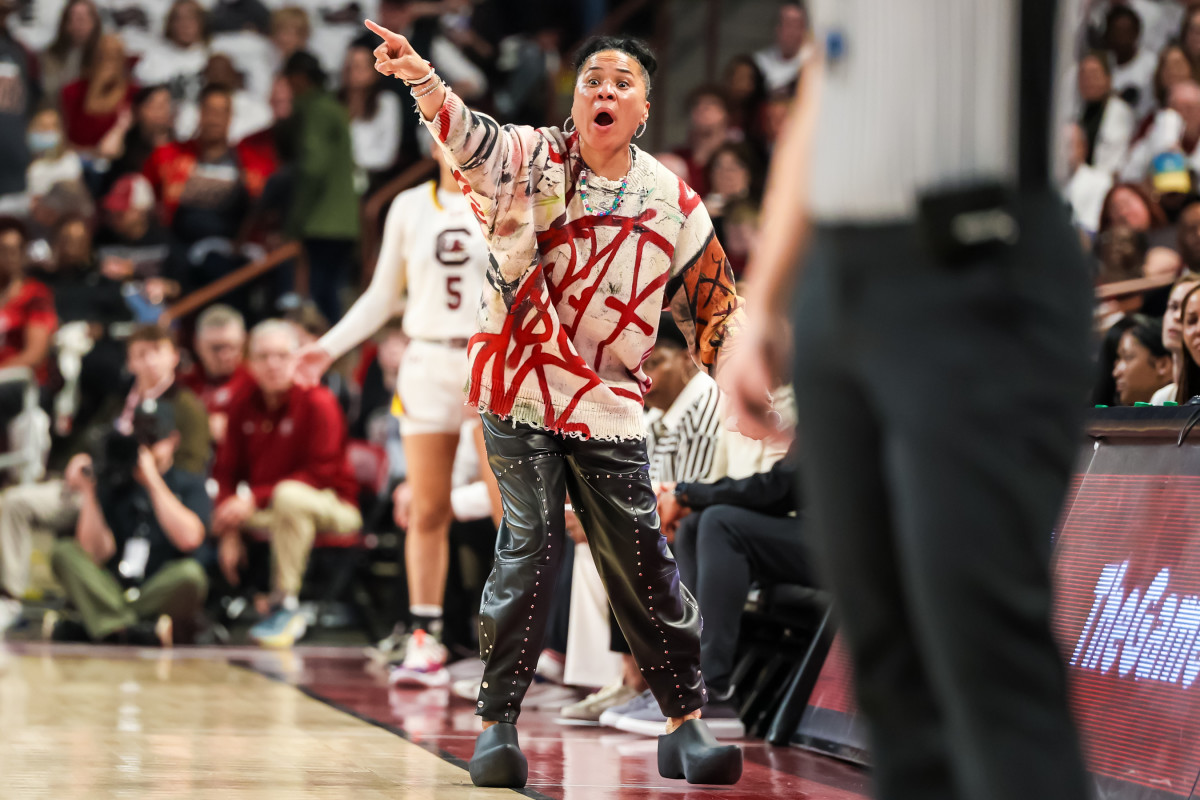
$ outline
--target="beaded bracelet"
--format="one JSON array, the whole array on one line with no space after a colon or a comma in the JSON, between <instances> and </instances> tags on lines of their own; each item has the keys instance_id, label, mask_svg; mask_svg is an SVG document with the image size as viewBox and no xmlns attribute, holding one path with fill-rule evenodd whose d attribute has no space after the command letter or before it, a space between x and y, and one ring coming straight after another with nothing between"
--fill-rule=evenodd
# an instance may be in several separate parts
<instances>
[{"instance_id":1,"label":"beaded bracelet","mask_svg":"<svg viewBox=\"0 0 1200 800\"><path fill-rule=\"evenodd\" d=\"M414 90L410 91L411 95L418 100L435 92L436 92L440 85L441 87L444 83L439 76L437 82L428 88L419 93Z\"/></svg>"},{"instance_id":2,"label":"beaded bracelet","mask_svg":"<svg viewBox=\"0 0 1200 800\"><path fill-rule=\"evenodd\" d=\"M438 86L443 86L447 93L451 92L451 87L439 78L438 84L430 91L428 91L419 95L413 94L414 98L419 101L420 98L426 96L436 90ZM423 118L423 113L420 108L419 102L414 102L414 111Z\"/></svg>"},{"instance_id":3,"label":"beaded bracelet","mask_svg":"<svg viewBox=\"0 0 1200 800\"><path fill-rule=\"evenodd\" d=\"M420 80L412 81L405 80L406 85L410 87L420 86L432 79L436 75L434 68L430 66L429 72L423 77Z\"/></svg>"}]
</instances>

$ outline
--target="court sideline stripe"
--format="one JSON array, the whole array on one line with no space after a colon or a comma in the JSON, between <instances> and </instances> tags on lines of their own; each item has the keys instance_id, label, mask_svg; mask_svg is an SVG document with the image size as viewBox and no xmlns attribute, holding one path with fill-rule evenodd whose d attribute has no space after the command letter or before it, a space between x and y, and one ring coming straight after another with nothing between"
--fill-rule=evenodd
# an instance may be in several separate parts
<instances>
[{"instance_id":1,"label":"court sideline stripe","mask_svg":"<svg viewBox=\"0 0 1200 800\"><path fill-rule=\"evenodd\" d=\"M286 685L306 696L363 722L386 731L402 739L424 751L429 752L449 763L466 771L468 767L467 761L458 757L439 747L418 743L405 731L399 727L368 716L320 694L308 687L290 683L281 675L260 669L249 662L231 659L228 664L264 677L272 681ZM509 789L532 800L561 800L531 789Z\"/></svg>"}]
</instances>

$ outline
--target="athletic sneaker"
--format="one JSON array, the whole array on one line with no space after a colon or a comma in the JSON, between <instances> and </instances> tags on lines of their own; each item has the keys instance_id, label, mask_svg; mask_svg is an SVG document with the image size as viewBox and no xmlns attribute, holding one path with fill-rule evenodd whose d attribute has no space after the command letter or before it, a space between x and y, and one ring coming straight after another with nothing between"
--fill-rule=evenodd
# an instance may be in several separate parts
<instances>
[{"instance_id":1,"label":"athletic sneaker","mask_svg":"<svg viewBox=\"0 0 1200 800\"><path fill-rule=\"evenodd\" d=\"M550 710L557 711L580 700L581 692L572 688L548 682L535 682L528 690L522 702L522 708L529 710Z\"/></svg>"},{"instance_id":2,"label":"athletic sneaker","mask_svg":"<svg viewBox=\"0 0 1200 800\"><path fill-rule=\"evenodd\" d=\"M640 695L638 691L618 681L589 695L579 702L563 707L557 720L558 724L598 726L600 717L605 710L625 703Z\"/></svg>"},{"instance_id":3,"label":"athletic sneaker","mask_svg":"<svg viewBox=\"0 0 1200 800\"><path fill-rule=\"evenodd\" d=\"M392 667L389 677L389 684L393 686L409 686L444 687L450 685L450 675L446 667L448 652L444 646L424 630L418 629L412 633L407 643L403 662Z\"/></svg>"},{"instance_id":4,"label":"athletic sneaker","mask_svg":"<svg viewBox=\"0 0 1200 800\"><path fill-rule=\"evenodd\" d=\"M249 638L261 646L271 648L290 648L307 633L307 622L303 613L298 609L290 610L281 606L269 616L252 627L249 632Z\"/></svg>"},{"instance_id":5,"label":"athletic sneaker","mask_svg":"<svg viewBox=\"0 0 1200 800\"><path fill-rule=\"evenodd\" d=\"M619 730L649 736L657 736L666 733L667 718L660 710L656 701L623 715L617 719L613 727ZM715 738L722 739L739 739L745 737L745 729L734 708L723 704L710 704L704 707L702 719Z\"/></svg>"},{"instance_id":6,"label":"athletic sneaker","mask_svg":"<svg viewBox=\"0 0 1200 800\"><path fill-rule=\"evenodd\" d=\"M536 669L537 678L551 683L563 685L564 681L565 667L565 655L545 648L540 654Z\"/></svg>"},{"instance_id":7,"label":"athletic sneaker","mask_svg":"<svg viewBox=\"0 0 1200 800\"><path fill-rule=\"evenodd\" d=\"M626 715L640 710L649 704L658 705L650 690L646 690L628 702L605 710L599 717L599 724L604 727L616 727L617 720Z\"/></svg>"},{"instance_id":8,"label":"athletic sneaker","mask_svg":"<svg viewBox=\"0 0 1200 800\"><path fill-rule=\"evenodd\" d=\"M5 597L0 599L0 637L10 628L16 625L22 619L22 605L20 601L12 598Z\"/></svg>"}]
</instances>

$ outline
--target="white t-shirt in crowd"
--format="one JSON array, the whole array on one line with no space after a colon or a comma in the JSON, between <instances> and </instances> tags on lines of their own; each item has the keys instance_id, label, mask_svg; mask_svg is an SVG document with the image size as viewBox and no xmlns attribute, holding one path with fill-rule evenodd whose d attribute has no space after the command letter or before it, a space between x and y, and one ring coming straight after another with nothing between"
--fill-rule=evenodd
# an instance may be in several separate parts
<instances>
[{"instance_id":1,"label":"white t-shirt in crowd","mask_svg":"<svg viewBox=\"0 0 1200 800\"><path fill-rule=\"evenodd\" d=\"M250 95L265 100L269 99L274 78L280 66L278 54L269 39L253 31L238 31L215 35L210 42L210 52L226 54L232 60L234 67L243 76L243 87Z\"/></svg>"},{"instance_id":2,"label":"white t-shirt in crowd","mask_svg":"<svg viewBox=\"0 0 1200 800\"><path fill-rule=\"evenodd\" d=\"M165 42L164 33L165 20L174 0L96 0L107 31L120 33L128 55L137 56L161 46ZM199 0L200 5L207 10L213 6L215 0Z\"/></svg>"},{"instance_id":3,"label":"white t-shirt in crowd","mask_svg":"<svg viewBox=\"0 0 1200 800\"><path fill-rule=\"evenodd\" d=\"M763 74L767 90L771 92L783 89L797 79L800 69L809 54L809 48L803 47L795 56L785 59L777 45L773 45L755 53L753 57L756 64Z\"/></svg>"},{"instance_id":4,"label":"white t-shirt in crowd","mask_svg":"<svg viewBox=\"0 0 1200 800\"><path fill-rule=\"evenodd\" d=\"M399 151L401 136L401 104L397 95L389 91L379 92L376 114L370 119L351 120L350 129L354 159L357 166L365 170L372 171L387 169L395 163Z\"/></svg>"},{"instance_id":5,"label":"white t-shirt in crowd","mask_svg":"<svg viewBox=\"0 0 1200 800\"><path fill-rule=\"evenodd\" d=\"M1137 93L1136 102L1131 104L1137 120L1142 120L1153 111L1157 104L1154 92L1154 76L1157 69L1158 57L1153 53L1143 49L1126 65L1118 65L1110 56L1110 65L1113 90L1117 94L1128 100L1125 95L1127 89L1135 89Z\"/></svg>"},{"instance_id":6,"label":"white t-shirt in crowd","mask_svg":"<svg viewBox=\"0 0 1200 800\"><path fill-rule=\"evenodd\" d=\"M136 64L132 75L141 86L165 85L170 89L172 97L178 101L196 101L203 85L203 73L210 55L208 46L200 44L187 48L181 48L169 42L159 42L148 48Z\"/></svg>"},{"instance_id":7,"label":"white t-shirt in crowd","mask_svg":"<svg viewBox=\"0 0 1200 800\"><path fill-rule=\"evenodd\" d=\"M55 185L62 182L70 182L83 181L83 172L81 158L73 151L68 151L56 159L36 159L29 164L26 177L27 191L31 198L43 197Z\"/></svg>"},{"instance_id":8,"label":"white t-shirt in crowd","mask_svg":"<svg viewBox=\"0 0 1200 800\"><path fill-rule=\"evenodd\" d=\"M1160 406L1167 402L1177 402L1177 394L1178 388L1176 383L1171 383L1155 392L1151 400L1151 405Z\"/></svg>"}]
</instances>

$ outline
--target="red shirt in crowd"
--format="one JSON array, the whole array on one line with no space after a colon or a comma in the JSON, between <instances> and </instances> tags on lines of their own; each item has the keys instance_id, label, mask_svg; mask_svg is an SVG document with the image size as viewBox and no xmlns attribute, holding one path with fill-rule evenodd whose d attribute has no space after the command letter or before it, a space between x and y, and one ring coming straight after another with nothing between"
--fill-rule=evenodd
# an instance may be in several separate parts
<instances>
[{"instance_id":1,"label":"red shirt in crowd","mask_svg":"<svg viewBox=\"0 0 1200 800\"><path fill-rule=\"evenodd\" d=\"M214 380L206 373L201 363L197 362L179 374L178 382L193 392L203 403L209 415L227 413L234 402L240 395L255 388L253 378L243 364L239 365L232 374L222 379Z\"/></svg>"},{"instance_id":2,"label":"red shirt in crowd","mask_svg":"<svg viewBox=\"0 0 1200 800\"><path fill-rule=\"evenodd\" d=\"M318 385L310 390L293 387L279 409L268 411L262 392L256 387L237 398L229 410L228 430L223 445L218 448L213 474L219 486L218 504L235 493L239 482L247 482L259 508L267 507L275 485L284 480L299 481L319 489L331 489L344 501L356 506L358 488L347 458L347 426L341 409L332 393Z\"/></svg>"},{"instance_id":3,"label":"red shirt in crowd","mask_svg":"<svg viewBox=\"0 0 1200 800\"><path fill-rule=\"evenodd\" d=\"M150 183L161 204L163 223L169 227L178 209L186 187L200 159L200 144L195 140L185 142L173 142L157 147L144 164L143 173ZM241 180L251 198L257 198L277 165L272 155L243 142L231 149L238 163Z\"/></svg>"},{"instance_id":4,"label":"red shirt in crowd","mask_svg":"<svg viewBox=\"0 0 1200 800\"><path fill-rule=\"evenodd\" d=\"M0 307L0 368L4 367L8 361L24 351L26 344L26 332L29 327L47 327L53 333L58 323L52 291L42 283L31 280L24 280L4 305ZM39 383L44 383L47 379L49 366L46 360L34 369Z\"/></svg>"},{"instance_id":5,"label":"red shirt in crowd","mask_svg":"<svg viewBox=\"0 0 1200 800\"><path fill-rule=\"evenodd\" d=\"M66 85L61 92L61 103L67 140L76 147L89 148L97 146L117 122L121 111L132 107L133 100L138 90L132 83L128 86L125 101L119 104L110 113L97 115L88 113L85 108L89 80L80 79Z\"/></svg>"}]
</instances>

